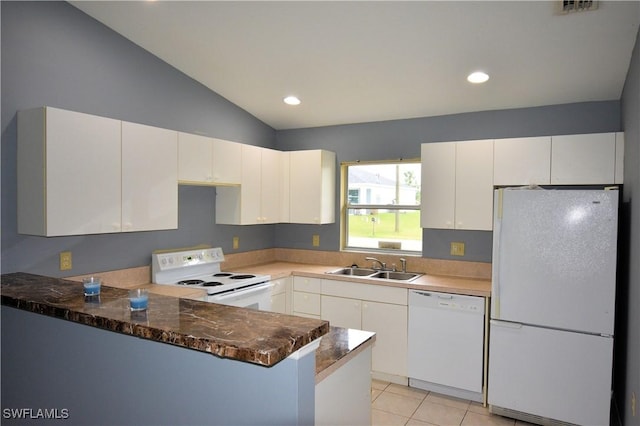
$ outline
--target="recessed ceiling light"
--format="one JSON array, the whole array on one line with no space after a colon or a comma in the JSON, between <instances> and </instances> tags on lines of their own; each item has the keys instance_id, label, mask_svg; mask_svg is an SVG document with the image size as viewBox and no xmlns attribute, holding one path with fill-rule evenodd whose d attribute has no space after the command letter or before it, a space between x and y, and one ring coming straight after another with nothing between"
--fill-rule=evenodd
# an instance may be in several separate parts
<instances>
[{"instance_id":1,"label":"recessed ceiling light","mask_svg":"<svg viewBox=\"0 0 640 426\"><path fill-rule=\"evenodd\" d=\"M489 80L489 75L481 71L478 71L471 73L467 78L468 81L475 84L483 83Z\"/></svg>"},{"instance_id":2,"label":"recessed ceiling light","mask_svg":"<svg viewBox=\"0 0 640 426\"><path fill-rule=\"evenodd\" d=\"M301 103L300 99L295 96L288 96L283 99L283 101L288 105L294 105L292 106L298 105Z\"/></svg>"}]
</instances>

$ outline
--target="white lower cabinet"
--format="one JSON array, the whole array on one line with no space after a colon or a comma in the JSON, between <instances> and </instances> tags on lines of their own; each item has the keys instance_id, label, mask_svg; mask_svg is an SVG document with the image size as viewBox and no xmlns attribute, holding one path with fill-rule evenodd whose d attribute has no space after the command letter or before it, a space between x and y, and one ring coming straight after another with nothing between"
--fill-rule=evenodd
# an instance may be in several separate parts
<instances>
[{"instance_id":1,"label":"white lower cabinet","mask_svg":"<svg viewBox=\"0 0 640 426\"><path fill-rule=\"evenodd\" d=\"M372 363L372 370L376 378L406 384L407 370L407 289L375 285L361 284L335 280L322 279L322 284L320 305L321 319L327 320L334 326L372 331L376 333L376 341L373 348Z\"/></svg>"},{"instance_id":2,"label":"white lower cabinet","mask_svg":"<svg viewBox=\"0 0 640 426\"><path fill-rule=\"evenodd\" d=\"M287 314L291 313L292 281L291 277L282 278L270 281L273 284L271 298L271 311L279 313Z\"/></svg>"},{"instance_id":3,"label":"white lower cabinet","mask_svg":"<svg viewBox=\"0 0 640 426\"><path fill-rule=\"evenodd\" d=\"M295 315L320 319L321 309L321 299L320 295L321 285L321 279L295 276L293 278L293 314Z\"/></svg>"},{"instance_id":4,"label":"white lower cabinet","mask_svg":"<svg viewBox=\"0 0 640 426\"><path fill-rule=\"evenodd\" d=\"M408 339L407 306L367 301L363 303L362 316L362 329L376 332L376 342L374 346L372 361L372 370L387 375L407 377L407 353ZM402 290L405 294L407 290Z\"/></svg>"},{"instance_id":5,"label":"white lower cabinet","mask_svg":"<svg viewBox=\"0 0 640 426\"><path fill-rule=\"evenodd\" d=\"M355 329L362 329L362 300L354 299L323 295L321 297L321 317L330 321L331 325L339 327Z\"/></svg>"}]
</instances>

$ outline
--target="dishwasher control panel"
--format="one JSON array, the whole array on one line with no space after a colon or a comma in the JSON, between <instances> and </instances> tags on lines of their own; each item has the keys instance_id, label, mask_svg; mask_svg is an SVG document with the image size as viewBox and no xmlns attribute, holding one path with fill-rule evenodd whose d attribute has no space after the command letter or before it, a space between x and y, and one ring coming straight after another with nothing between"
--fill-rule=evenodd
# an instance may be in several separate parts
<instances>
[{"instance_id":1,"label":"dishwasher control panel","mask_svg":"<svg viewBox=\"0 0 640 426\"><path fill-rule=\"evenodd\" d=\"M456 295L448 293L444 293L415 290L409 290L409 305L417 305L425 307L453 310L458 310L484 314L484 298L476 296Z\"/></svg>"}]
</instances>

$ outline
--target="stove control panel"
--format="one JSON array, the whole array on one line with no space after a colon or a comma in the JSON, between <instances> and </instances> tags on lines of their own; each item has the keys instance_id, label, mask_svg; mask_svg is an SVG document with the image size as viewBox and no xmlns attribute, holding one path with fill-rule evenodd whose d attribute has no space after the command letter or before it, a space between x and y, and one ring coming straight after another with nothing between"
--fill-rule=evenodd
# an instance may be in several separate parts
<instances>
[{"instance_id":1,"label":"stove control panel","mask_svg":"<svg viewBox=\"0 0 640 426\"><path fill-rule=\"evenodd\" d=\"M155 253L152 257L152 265L155 270L160 271L182 268L193 266L216 263L220 263L224 261L224 256L221 248L209 248L205 249L190 250L177 252L161 253Z\"/></svg>"}]
</instances>

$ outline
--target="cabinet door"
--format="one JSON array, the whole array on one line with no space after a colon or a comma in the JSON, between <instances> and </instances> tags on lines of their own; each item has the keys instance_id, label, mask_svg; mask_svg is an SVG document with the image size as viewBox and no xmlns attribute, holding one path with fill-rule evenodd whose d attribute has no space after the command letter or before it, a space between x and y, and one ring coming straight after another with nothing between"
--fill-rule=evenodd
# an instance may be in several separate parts
<instances>
[{"instance_id":1,"label":"cabinet door","mask_svg":"<svg viewBox=\"0 0 640 426\"><path fill-rule=\"evenodd\" d=\"M454 229L455 192L456 146L454 142L421 144L421 227L426 228Z\"/></svg>"},{"instance_id":2,"label":"cabinet door","mask_svg":"<svg viewBox=\"0 0 640 426\"><path fill-rule=\"evenodd\" d=\"M213 147L212 174L213 182L221 184L241 184L241 178L242 144L234 142L217 139L212 139Z\"/></svg>"},{"instance_id":3,"label":"cabinet door","mask_svg":"<svg viewBox=\"0 0 640 426\"><path fill-rule=\"evenodd\" d=\"M545 137L514 138L506 139L498 139L494 141L494 170L493 185L542 185L550 183L551 161L551 136Z\"/></svg>"},{"instance_id":4,"label":"cabinet door","mask_svg":"<svg viewBox=\"0 0 640 426\"><path fill-rule=\"evenodd\" d=\"M616 145L615 133L592 134L553 136L552 141L551 184L610 184L615 182Z\"/></svg>"},{"instance_id":5,"label":"cabinet door","mask_svg":"<svg viewBox=\"0 0 640 426\"><path fill-rule=\"evenodd\" d=\"M484 140L480 141L468 141L456 143L456 168L455 211L455 228L471 230L491 230L493 225L493 140Z\"/></svg>"},{"instance_id":6,"label":"cabinet door","mask_svg":"<svg viewBox=\"0 0 640 426\"><path fill-rule=\"evenodd\" d=\"M321 298L321 319L329 321L332 326L347 328L358 329L362 329L361 313L362 301L355 299L343 298L323 295Z\"/></svg>"},{"instance_id":7,"label":"cabinet door","mask_svg":"<svg viewBox=\"0 0 640 426\"><path fill-rule=\"evenodd\" d=\"M280 152L275 150L263 148L261 151L261 178L260 201L260 223L276 223L280 221L281 199L280 195L281 185L280 181L281 177L281 161Z\"/></svg>"},{"instance_id":8,"label":"cabinet door","mask_svg":"<svg viewBox=\"0 0 640 426\"><path fill-rule=\"evenodd\" d=\"M240 214L241 220L240 224L255 224L259 222L260 215L261 195L261 148L253 145L242 145L242 177L240 190L241 194L241 209Z\"/></svg>"},{"instance_id":9,"label":"cabinet door","mask_svg":"<svg viewBox=\"0 0 640 426\"><path fill-rule=\"evenodd\" d=\"M46 165L32 159L33 163L30 167L44 168L46 172L46 191L38 195L46 199L44 235L53 236L119 232L121 228L121 147L120 140L121 122L112 119L51 108L46 108L46 146L40 134L39 139L46 158ZM19 167L23 167L30 159L22 158L19 162ZM40 118L45 119L40 112Z\"/></svg>"},{"instance_id":10,"label":"cabinet door","mask_svg":"<svg viewBox=\"0 0 640 426\"><path fill-rule=\"evenodd\" d=\"M622 184L624 181L624 132L617 132L615 135L616 146L615 177L615 184Z\"/></svg>"},{"instance_id":11,"label":"cabinet door","mask_svg":"<svg viewBox=\"0 0 640 426\"><path fill-rule=\"evenodd\" d=\"M314 224L331 223L335 222L335 153L321 150L306 150L304 151L290 151L290 174L289 178L290 184L290 222Z\"/></svg>"},{"instance_id":12,"label":"cabinet door","mask_svg":"<svg viewBox=\"0 0 640 426\"><path fill-rule=\"evenodd\" d=\"M178 145L178 178L181 182L190 183L210 184L213 180L212 166L213 148L213 139L204 136L189 134L180 132L178 135L179 140Z\"/></svg>"},{"instance_id":13,"label":"cabinet door","mask_svg":"<svg viewBox=\"0 0 640 426\"><path fill-rule=\"evenodd\" d=\"M408 328L407 317L408 313L407 306L396 305L384 303L364 301L362 305L362 330L377 332L375 345L373 349L372 370L405 377L407 376L407 341Z\"/></svg>"},{"instance_id":14,"label":"cabinet door","mask_svg":"<svg viewBox=\"0 0 640 426\"><path fill-rule=\"evenodd\" d=\"M286 223L290 222L290 152L280 152L281 169L280 192L281 199L280 206L280 220L282 223Z\"/></svg>"},{"instance_id":15,"label":"cabinet door","mask_svg":"<svg viewBox=\"0 0 640 426\"><path fill-rule=\"evenodd\" d=\"M318 294L302 292L298 291L293 291L293 311L295 315L299 314L303 314L312 315L315 317L320 318L321 312L321 296Z\"/></svg>"},{"instance_id":16,"label":"cabinet door","mask_svg":"<svg viewBox=\"0 0 640 426\"><path fill-rule=\"evenodd\" d=\"M178 203L177 168L178 140L177 132L165 129L128 122L122 122L122 232L168 229L177 229Z\"/></svg>"}]
</instances>

